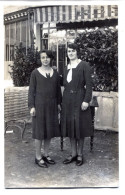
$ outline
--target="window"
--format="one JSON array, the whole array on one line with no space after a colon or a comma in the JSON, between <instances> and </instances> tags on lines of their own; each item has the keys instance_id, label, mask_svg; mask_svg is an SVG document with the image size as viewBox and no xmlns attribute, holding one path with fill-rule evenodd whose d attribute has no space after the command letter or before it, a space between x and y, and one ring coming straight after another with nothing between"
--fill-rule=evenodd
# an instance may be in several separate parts
<instances>
[{"instance_id":1,"label":"window","mask_svg":"<svg viewBox=\"0 0 125 195\"><path fill-rule=\"evenodd\" d=\"M41 27L41 50L46 49L50 48L49 47L49 35L52 33L50 32L56 30L56 23L54 22L50 22L52 23L44 23Z\"/></svg>"},{"instance_id":2,"label":"window","mask_svg":"<svg viewBox=\"0 0 125 195\"><path fill-rule=\"evenodd\" d=\"M6 56L5 54L6 61L9 61L9 44L10 46L9 41L9 25L6 25L5 28L5 39L6 43L5 50L6 48L5 52Z\"/></svg>"},{"instance_id":3,"label":"window","mask_svg":"<svg viewBox=\"0 0 125 195\"><path fill-rule=\"evenodd\" d=\"M25 46L26 48L26 36L27 38L26 33L26 21L22 21L21 24L21 41L24 47Z\"/></svg>"},{"instance_id":4,"label":"window","mask_svg":"<svg viewBox=\"0 0 125 195\"><path fill-rule=\"evenodd\" d=\"M9 30L10 28L10 34L9 38L10 36L9 43L9 51L10 49L9 53L10 51L9 57L11 62L12 61L14 56L14 45L16 44L15 35L16 34L15 27L15 23L13 23L12 25L11 23Z\"/></svg>"},{"instance_id":5,"label":"window","mask_svg":"<svg viewBox=\"0 0 125 195\"><path fill-rule=\"evenodd\" d=\"M94 9L94 18L97 18L98 12L98 10L96 9Z\"/></svg>"},{"instance_id":6,"label":"window","mask_svg":"<svg viewBox=\"0 0 125 195\"><path fill-rule=\"evenodd\" d=\"M20 42L22 42L23 46L27 48L29 45L29 38L28 23L27 25L28 21L26 20L24 21L16 22L14 23L5 25L5 61L13 61L14 57L14 47L19 45Z\"/></svg>"}]
</instances>

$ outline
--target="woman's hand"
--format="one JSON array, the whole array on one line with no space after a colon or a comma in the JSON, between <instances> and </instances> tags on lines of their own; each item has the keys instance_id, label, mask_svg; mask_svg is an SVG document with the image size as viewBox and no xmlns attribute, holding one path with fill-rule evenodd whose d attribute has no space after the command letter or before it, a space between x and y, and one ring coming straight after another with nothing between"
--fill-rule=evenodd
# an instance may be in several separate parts
<instances>
[{"instance_id":1,"label":"woman's hand","mask_svg":"<svg viewBox=\"0 0 125 195\"><path fill-rule=\"evenodd\" d=\"M87 102L82 102L81 108L83 111L87 109L89 105Z\"/></svg>"},{"instance_id":2,"label":"woman's hand","mask_svg":"<svg viewBox=\"0 0 125 195\"><path fill-rule=\"evenodd\" d=\"M34 107L32 109L31 107L30 114L32 117L35 116L36 116L36 111Z\"/></svg>"}]
</instances>

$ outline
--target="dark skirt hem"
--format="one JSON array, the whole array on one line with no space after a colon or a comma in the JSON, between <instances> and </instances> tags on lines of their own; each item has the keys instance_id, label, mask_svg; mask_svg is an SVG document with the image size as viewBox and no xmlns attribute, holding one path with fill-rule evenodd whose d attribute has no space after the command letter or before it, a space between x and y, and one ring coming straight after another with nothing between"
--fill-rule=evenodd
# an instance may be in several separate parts
<instances>
[{"instance_id":1,"label":"dark skirt hem","mask_svg":"<svg viewBox=\"0 0 125 195\"><path fill-rule=\"evenodd\" d=\"M59 135L57 136L55 136L47 137L40 138L33 136L32 135L32 139L42 140L46 139L50 139L58 137L62 137Z\"/></svg>"},{"instance_id":2,"label":"dark skirt hem","mask_svg":"<svg viewBox=\"0 0 125 195\"><path fill-rule=\"evenodd\" d=\"M69 138L82 139L86 137L89 137L94 136L94 133L90 135L79 136L81 137L68 136L70 135L63 136L61 137L67 138L68 137Z\"/></svg>"}]
</instances>

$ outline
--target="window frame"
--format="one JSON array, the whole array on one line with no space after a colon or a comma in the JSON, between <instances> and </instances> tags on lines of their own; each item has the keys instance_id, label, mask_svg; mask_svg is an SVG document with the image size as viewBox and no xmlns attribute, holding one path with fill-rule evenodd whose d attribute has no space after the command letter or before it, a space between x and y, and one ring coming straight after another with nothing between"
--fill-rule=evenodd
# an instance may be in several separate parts
<instances>
[{"instance_id":1,"label":"window frame","mask_svg":"<svg viewBox=\"0 0 125 195\"><path fill-rule=\"evenodd\" d=\"M14 51L13 52L11 48L12 48L13 45L13 50L14 50L14 48L15 44L16 44L17 46L17 38L16 40L17 36L17 24L19 24L19 30L20 28L19 35L19 44L22 40L21 41L22 35L22 23L25 21L26 23L26 27L25 25L26 30L25 35L26 33L26 54L27 52L28 47L30 43L29 39L30 41L30 35L28 25L28 19L24 19L26 20L17 21L16 21L12 23L5 24L5 31L4 35L5 39L5 52L4 59L5 61L9 61L9 62L13 61L13 56L12 58L11 53L15 52ZM12 45L10 39L11 41L10 32L11 28L10 28L12 24L15 25L14 36L15 34L14 38L15 36L15 42L16 43ZM6 27L8 24L9 35L8 40L8 44L6 41ZM13 55L14 57L14 54Z\"/></svg>"}]
</instances>

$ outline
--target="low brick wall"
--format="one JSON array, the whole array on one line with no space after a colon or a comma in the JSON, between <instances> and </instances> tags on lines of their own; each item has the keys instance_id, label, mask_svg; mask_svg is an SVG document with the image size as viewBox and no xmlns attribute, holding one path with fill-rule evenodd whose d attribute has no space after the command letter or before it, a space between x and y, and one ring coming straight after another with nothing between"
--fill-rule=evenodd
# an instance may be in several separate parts
<instances>
[{"instance_id":1,"label":"low brick wall","mask_svg":"<svg viewBox=\"0 0 125 195\"><path fill-rule=\"evenodd\" d=\"M14 119L18 119L30 117L28 106L28 87L8 87L10 88L5 88L4 93L4 116L5 120Z\"/></svg>"}]
</instances>

